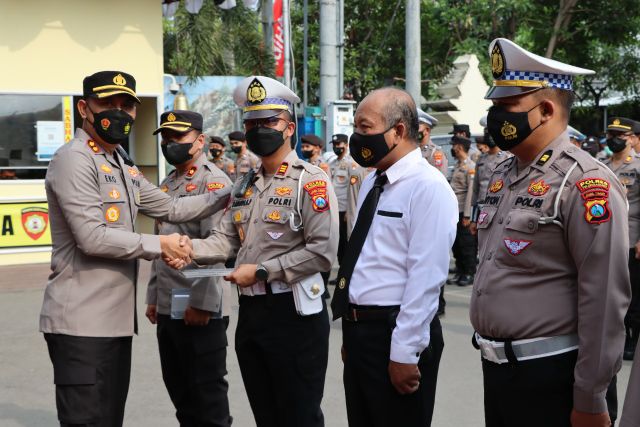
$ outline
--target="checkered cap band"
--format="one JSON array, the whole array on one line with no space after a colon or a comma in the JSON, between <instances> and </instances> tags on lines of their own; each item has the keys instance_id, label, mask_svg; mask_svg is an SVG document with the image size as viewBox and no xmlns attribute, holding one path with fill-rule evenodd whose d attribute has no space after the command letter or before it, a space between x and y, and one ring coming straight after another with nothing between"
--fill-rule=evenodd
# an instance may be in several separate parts
<instances>
[{"instance_id":1,"label":"checkered cap band","mask_svg":"<svg viewBox=\"0 0 640 427\"><path fill-rule=\"evenodd\" d=\"M544 81L548 82L548 87L556 88L566 90L572 90L572 77L568 75L550 73L527 71L511 71L507 70L502 80L512 81L516 80L535 81Z\"/></svg>"}]
</instances>

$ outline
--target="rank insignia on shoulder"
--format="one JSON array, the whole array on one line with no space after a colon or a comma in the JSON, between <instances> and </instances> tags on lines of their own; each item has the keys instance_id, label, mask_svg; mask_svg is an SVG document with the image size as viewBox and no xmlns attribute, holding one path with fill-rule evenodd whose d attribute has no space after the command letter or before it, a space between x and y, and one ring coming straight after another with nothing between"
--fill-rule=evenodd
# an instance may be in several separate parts
<instances>
[{"instance_id":1,"label":"rank insignia on shoulder","mask_svg":"<svg viewBox=\"0 0 640 427\"><path fill-rule=\"evenodd\" d=\"M518 255L522 253L526 248L530 246L532 242L527 240L508 239L504 239L503 241L508 251L513 255Z\"/></svg>"},{"instance_id":2,"label":"rank insignia on shoulder","mask_svg":"<svg viewBox=\"0 0 640 427\"><path fill-rule=\"evenodd\" d=\"M217 182L209 182L211 183L207 183L207 190L210 192L216 191L225 187L225 184Z\"/></svg>"},{"instance_id":3,"label":"rank insignia on shoulder","mask_svg":"<svg viewBox=\"0 0 640 427\"><path fill-rule=\"evenodd\" d=\"M322 180L316 180L306 183L303 187L312 199L314 211L319 212L323 212L329 209L329 202L327 198L327 185L326 181Z\"/></svg>"},{"instance_id":4,"label":"rank insignia on shoulder","mask_svg":"<svg viewBox=\"0 0 640 427\"><path fill-rule=\"evenodd\" d=\"M197 167L196 166L192 166L188 171L186 174L187 177L193 177L197 169Z\"/></svg>"},{"instance_id":5,"label":"rank insignia on shoulder","mask_svg":"<svg viewBox=\"0 0 640 427\"><path fill-rule=\"evenodd\" d=\"M109 222L114 222L118 221L120 215L120 211L118 207L114 206L110 206L106 211L105 214L105 219Z\"/></svg>"},{"instance_id":6,"label":"rank insignia on shoulder","mask_svg":"<svg viewBox=\"0 0 640 427\"><path fill-rule=\"evenodd\" d=\"M292 193L292 188L288 187L278 187L275 189L275 193L279 196L290 196Z\"/></svg>"},{"instance_id":7,"label":"rank insignia on shoulder","mask_svg":"<svg viewBox=\"0 0 640 427\"><path fill-rule=\"evenodd\" d=\"M168 193L168 187L167 185L163 185L160 189L161 191L166 193L167 191Z\"/></svg>"},{"instance_id":8,"label":"rank insignia on shoulder","mask_svg":"<svg viewBox=\"0 0 640 427\"><path fill-rule=\"evenodd\" d=\"M100 148L97 145L93 140L88 140L87 143L90 148L94 153L98 153L100 152Z\"/></svg>"},{"instance_id":9,"label":"rank insignia on shoulder","mask_svg":"<svg viewBox=\"0 0 640 427\"><path fill-rule=\"evenodd\" d=\"M632 160L633 159L632 156L630 156L630 155L626 157L625 162L626 163L630 163Z\"/></svg>"},{"instance_id":10,"label":"rank insignia on shoulder","mask_svg":"<svg viewBox=\"0 0 640 427\"><path fill-rule=\"evenodd\" d=\"M108 166L106 164L102 164L100 167L101 170L106 173L112 173L112 169Z\"/></svg>"},{"instance_id":11,"label":"rank insignia on shoulder","mask_svg":"<svg viewBox=\"0 0 640 427\"><path fill-rule=\"evenodd\" d=\"M251 197L253 193L253 191L252 187L248 187L243 196L246 199Z\"/></svg>"},{"instance_id":12,"label":"rank insignia on shoulder","mask_svg":"<svg viewBox=\"0 0 640 427\"><path fill-rule=\"evenodd\" d=\"M531 182L528 188L528 192L530 195L537 196L542 196L547 193L551 186L547 184L542 179L538 181L531 181Z\"/></svg>"},{"instance_id":13,"label":"rank insignia on shoulder","mask_svg":"<svg viewBox=\"0 0 640 427\"><path fill-rule=\"evenodd\" d=\"M275 175L278 176L284 176L286 173L288 169L288 163L284 162L283 162L278 169Z\"/></svg>"},{"instance_id":14,"label":"rank insignia on shoulder","mask_svg":"<svg viewBox=\"0 0 640 427\"><path fill-rule=\"evenodd\" d=\"M499 179L491 184L489 188L489 191L492 193L496 193L500 191L503 187L504 185L504 181L501 179Z\"/></svg>"},{"instance_id":15,"label":"rank insignia on shoulder","mask_svg":"<svg viewBox=\"0 0 640 427\"><path fill-rule=\"evenodd\" d=\"M543 166L551 157L553 153L553 150L548 150L542 155L536 163L539 166Z\"/></svg>"},{"instance_id":16,"label":"rank insignia on shoulder","mask_svg":"<svg viewBox=\"0 0 640 427\"><path fill-rule=\"evenodd\" d=\"M185 188L187 192L191 192L197 189L197 186L195 184L191 183L190 183L186 185Z\"/></svg>"},{"instance_id":17,"label":"rank insignia on shoulder","mask_svg":"<svg viewBox=\"0 0 640 427\"><path fill-rule=\"evenodd\" d=\"M136 168L130 167L129 166L128 171L131 177L137 177L139 174L138 170Z\"/></svg>"}]
</instances>

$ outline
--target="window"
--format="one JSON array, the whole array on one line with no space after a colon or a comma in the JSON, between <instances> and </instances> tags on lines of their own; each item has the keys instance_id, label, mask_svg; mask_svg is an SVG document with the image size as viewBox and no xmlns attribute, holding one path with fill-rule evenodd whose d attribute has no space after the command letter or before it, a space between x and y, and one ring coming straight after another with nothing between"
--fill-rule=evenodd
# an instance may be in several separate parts
<instances>
[{"instance_id":1,"label":"window","mask_svg":"<svg viewBox=\"0 0 640 427\"><path fill-rule=\"evenodd\" d=\"M50 158L56 148L73 138L74 131L74 123L80 123L80 118L77 114L75 106L78 97L55 95L0 94L0 179L44 179Z\"/></svg>"}]
</instances>

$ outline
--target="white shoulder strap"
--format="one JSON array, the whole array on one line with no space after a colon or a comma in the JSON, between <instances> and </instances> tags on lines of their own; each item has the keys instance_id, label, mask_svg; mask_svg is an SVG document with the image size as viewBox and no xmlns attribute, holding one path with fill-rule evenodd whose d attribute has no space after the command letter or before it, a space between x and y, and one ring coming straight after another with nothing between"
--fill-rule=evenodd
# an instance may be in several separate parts
<instances>
[{"instance_id":1,"label":"white shoulder strap","mask_svg":"<svg viewBox=\"0 0 640 427\"><path fill-rule=\"evenodd\" d=\"M303 223L301 209L302 185L304 172L305 172L304 168L303 168L299 178L297 192L296 208L296 212L290 212L290 228L294 231L300 231L303 227ZM295 217L297 213L299 221L296 225L296 220Z\"/></svg>"},{"instance_id":2,"label":"white shoulder strap","mask_svg":"<svg viewBox=\"0 0 640 427\"><path fill-rule=\"evenodd\" d=\"M559 226L563 229L563 224L558 219L558 213L560 200L566 183L568 180L570 175L573 171L579 164L576 160L573 165L569 168L562 182L559 190L555 197L554 204L554 210L552 216L548 217L540 217L538 221L539 224L554 224Z\"/></svg>"}]
</instances>

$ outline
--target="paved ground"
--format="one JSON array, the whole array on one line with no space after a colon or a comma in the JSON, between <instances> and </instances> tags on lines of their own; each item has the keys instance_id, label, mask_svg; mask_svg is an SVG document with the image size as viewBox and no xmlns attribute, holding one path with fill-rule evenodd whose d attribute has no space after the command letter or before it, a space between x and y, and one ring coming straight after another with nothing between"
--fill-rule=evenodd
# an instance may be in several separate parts
<instances>
[{"instance_id":1,"label":"paved ground","mask_svg":"<svg viewBox=\"0 0 640 427\"><path fill-rule=\"evenodd\" d=\"M42 299L42 288L49 272L48 265L30 265L18 267L0 267L0 386L0 424L4 427L56 425L56 418L52 372L43 338L38 332L38 316ZM433 427L473 427L483 425L482 401L483 397L479 355L470 345L471 328L468 319L470 289L446 286L447 314L442 319L445 341L445 348L440 369L437 397ZM144 320L139 336L134 338L132 377L124 426L148 427L177 426L170 401L161 378L154 327ZM327 427L347 427L341 376L342 369L339 354L341 331L338 323L333 323L330 340L330 357L323 404ZM229 372L231 412L235 419L234 425L245 427L255 426L242 384L233 348L233 333L237 319L234 315L229 330L230 350L227 363ZM630 369L630 362L624 362L618 385L622 401ZM140 315L144 312L142 299L138 301ZM148 263L143 269L142 276L147 277Z\"/></svg>"}]
</instances>

